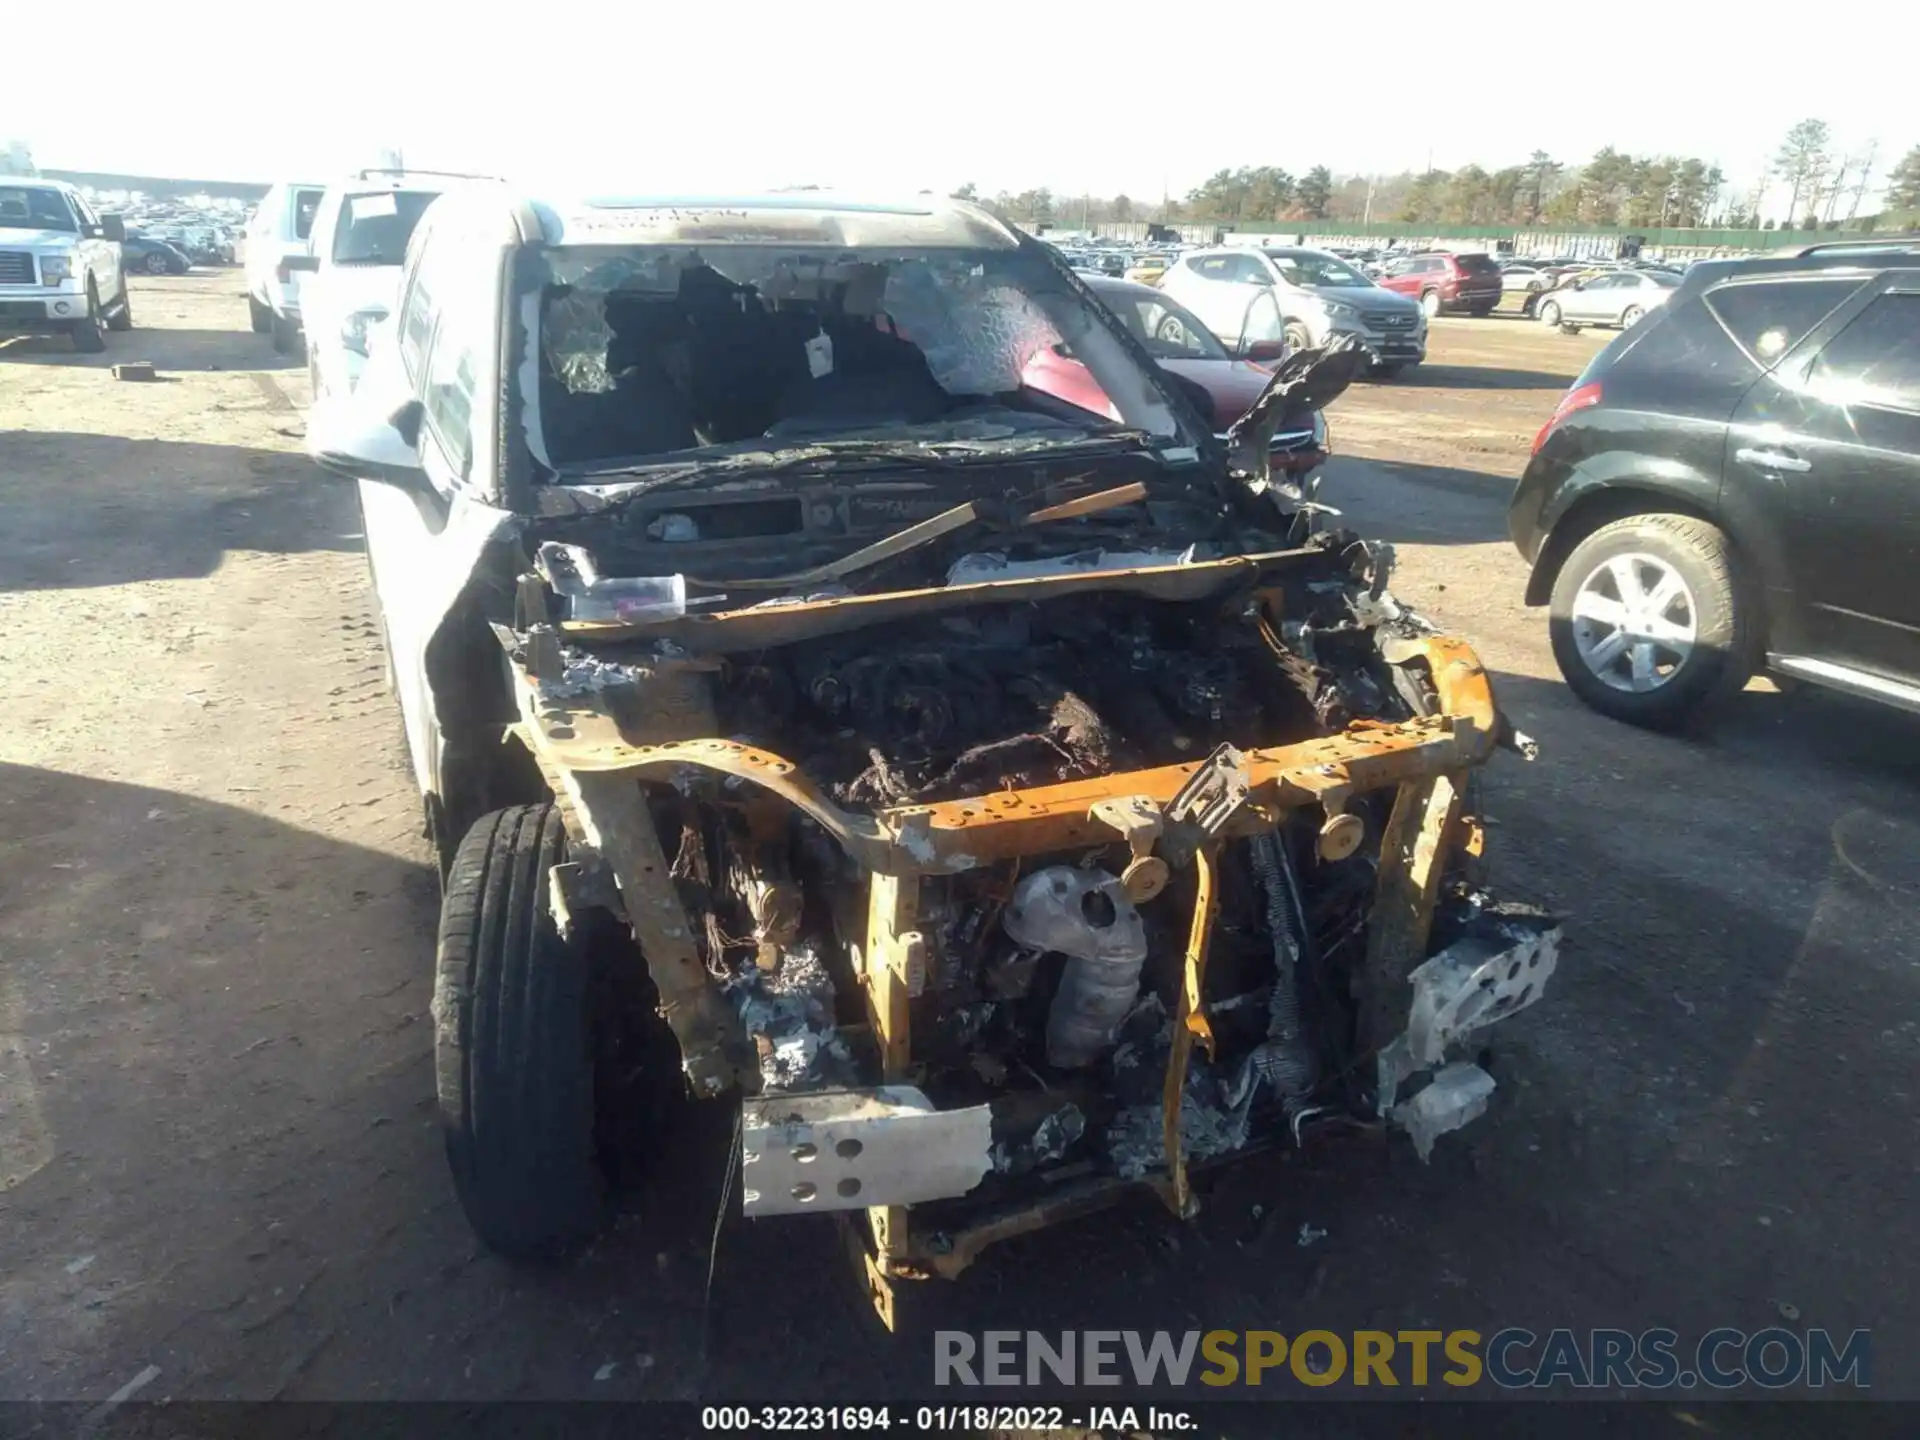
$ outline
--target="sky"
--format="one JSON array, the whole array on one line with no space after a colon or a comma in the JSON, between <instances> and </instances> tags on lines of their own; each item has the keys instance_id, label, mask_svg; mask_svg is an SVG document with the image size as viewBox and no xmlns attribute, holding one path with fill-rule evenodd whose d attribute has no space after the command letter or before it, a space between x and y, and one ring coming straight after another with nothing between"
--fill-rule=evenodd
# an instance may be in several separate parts
<instances>
[{"instance_id":1,"label":"sky","mask_svg":"<svg viewBox=\"0 0 1920 1440\"><path fill-rule=\"evenodd\" d=\"M94 51L83 86L62 66L10 66L0 89L0 139L25 139L39 166L204 178L324 180L398 147L410 164L633 192L714 194L810 183L888 195L975 182L984 193L1048 185L1057 193L1179 197L1219 168L1274 163L1297 174L1318 163L1342 173L1518 164L1536 147L1574 164L1607 144L1634 153L1692 153L1719 164L1744 193L1793 121L1825 118L1843 151L1880 141L1880 172L1920 140L1911 76L1915 40L1862 46L1860 27L1762 24L1753 6L1680 0L1636 14L1391 0L1351 5L1212 5L976 0L940 5L843 0L827 5L550 0L543 5L371 0L244 5L156 23L147 0L91 0L89 19L125 42Z\"/></svg>"}]
</instances>

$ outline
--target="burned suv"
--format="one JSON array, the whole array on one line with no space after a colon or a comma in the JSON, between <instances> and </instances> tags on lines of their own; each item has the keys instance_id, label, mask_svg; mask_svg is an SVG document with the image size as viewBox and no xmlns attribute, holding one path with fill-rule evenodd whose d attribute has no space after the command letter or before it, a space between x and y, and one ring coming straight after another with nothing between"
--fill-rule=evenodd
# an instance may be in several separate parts
<instances>
[{"instance_id":1,"label":"burned suv","mask_svg":"<svg viewBox=\"0 0 1920 1440\"><path fill-rule=\"evenodd\" d=\"M1270 443L1346 386L1365 353L1340 347L1294 354L1224 443L1127 330L1045 247L967 205L836 205L815 194L743 202L529 201L487 185L436 202L412 239L396 316L376 329L361 386L311 417L315 455L360 482L369 552L414 766L445 875L435 1008L438 1092L459 1196L482 1238L514 1256L561 1255L603 1225L625 1164L667 1165L644 1077L666 1075L677 1104L736 1107L745 1215L842 1211L865 1246L865 1278L885 1314L897 1279L956 1274L986 1245L1148 1185L1187 1215L1199 1167L1336 1128L1405 1128L1420 1148L1484 1110L1494 1082L1455 1043L1536 1000L1555 962L1556 924L1485 891L1473 772L1511 735L1474 653L1393 601L1387 547L1318 529L1310 482L1268 464ZM1099 412L1049 393L1047 356L1071 357L1099 389Z\"/></svg>"}]
</instances>

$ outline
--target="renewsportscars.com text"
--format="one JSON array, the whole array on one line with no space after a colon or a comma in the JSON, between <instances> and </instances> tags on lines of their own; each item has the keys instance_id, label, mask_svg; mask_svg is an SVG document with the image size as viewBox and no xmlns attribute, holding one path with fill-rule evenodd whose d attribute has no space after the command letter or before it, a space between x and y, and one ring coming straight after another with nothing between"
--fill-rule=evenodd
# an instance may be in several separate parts
<instances>
[{"instance_id":1,"label":"renewsportscars.com text","mask_svg":"<svg viewBox=\"0 0 1920 1440\"><path fill-rule=\"evenodd\" d=\"M1863 1329L1838 1337L1823 1329L1711 1330L1690 1343L1672 1329L1533 1330L1510 1326L1487 1334L1476 1330L1232 1331L935 1332L934 1383L944 1386L1162 1386L1255 1387L1269 1385L1408 1387L1466 1387L1607 1389L1850 1387L1863 1390L1871 1386L1871 1335Z\"/></svg>"}]
</instances>

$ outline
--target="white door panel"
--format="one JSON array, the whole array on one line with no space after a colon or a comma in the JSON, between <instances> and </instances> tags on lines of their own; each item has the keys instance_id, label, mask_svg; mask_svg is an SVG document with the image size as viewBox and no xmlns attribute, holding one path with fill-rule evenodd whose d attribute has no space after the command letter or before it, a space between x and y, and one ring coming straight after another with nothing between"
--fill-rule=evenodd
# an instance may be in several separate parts
<instances>
[{"instance_id":1,"label":"white door panel","mask_svg":"<svg viewBox=\"0 0 1920 1440\"><path fill-rule=\"evenodd\" d=\"M476 501L463 489L454 492L443 527L436 533L411 496L394 486L361 480L359 487L369 557L415 774L422 793L438 791L440 725L425 670L427 645L466 585L487 546L516 522L512 514ZM433 449L432 442L423 436L423 449Z\"/></svg>"}]
</instances>

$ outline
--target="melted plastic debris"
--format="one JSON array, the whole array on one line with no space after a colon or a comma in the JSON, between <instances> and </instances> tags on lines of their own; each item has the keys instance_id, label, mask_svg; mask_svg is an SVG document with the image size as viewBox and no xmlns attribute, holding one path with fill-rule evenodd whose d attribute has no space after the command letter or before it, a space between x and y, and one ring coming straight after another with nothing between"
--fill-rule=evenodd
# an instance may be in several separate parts
<instances>
[{"instance_id":1,"label":"melted plastic debris","mask_svg":"<svg viewBox=\"0 0 1920 1440\"><path fill-rule=\"evenodd\" d=\"M1437 1064L1460 1038L1536 1003L1556 968L1562 929L1552 917L1514 905L1474 905L1466 934L1425 961L1409 977L1412 992L1407 1029L1377 1056L1378 1111L1383 1116L1393 1109L1401 1087L1416 1074Z\"/></svg>"},{"instance_id":2,"label":"melted plastic debris","mask_svg":"<svg viewBox=\"0 0 1920 1440\"><path fill-rule=\"evenodd\" d=\"M770 973L751 967L728 981L724 987L757 1051L765 1090L817 1090L856 1083L853 1057L833 1022L834 987L826 967L811 944L801 943L783 951L778 968Z\"/></svg>"},{"instance_id":3,"label":"melted plastic debris","mask_svg":"<svg viewBox=\"0 0 1920 1440\"><path fill-rule=\"evenodd\" d=\"M1407 1131L1423 1163L1429 1161L1437 1137L1461 1128L1484 1113L1497 1082L1485 1070L1469 1062L1454 1062L1439 1070L1428 1085L1391 1111L1393 1120Z\"/></svg>"},{"instance_id":4,"label":"melted plastic debris","mask_svg":"<svg viewBox=\"0 0 1920 1440\"><path fill-rule=\"evenodd\" d=\"M1003 1142L996 1143L991 1151L992 1166L997 1174L1020 1174L1063 1158L1069 1149L1083 1137L1085 1132L1085 1116L1077 1105L1067 1104L1043 1119L1026 1141L1013 1145Z\"/></svg>"},{"instance_id":5,"label":"melted plastic debris","mask_svg":"<svg viewBox=\"0 0 1920 1440\"><path fill-rule=\"evenodd\" d=\"M609 660L590 652L570 647L562 647L562 657L565 667L560 677L547 681L536 681L540 697L550 699L592 693L614 686L635 683L634 670L626 664Z\"/></svg>"},{"instance_id":6,"label":"melted plastic debris","mask_svg":"<svg viewBox=\"0 0 1920 1440\"><path fill-rule=\"evenodd\" d=\"M1221 1103L1220 1085L1201 1063L1190 1069L1182 1099L1180 1126L1182 1149L1189 1163L1202 1162L1243 1147L1247 1134L1232 1109ZM1117 1112L1105 1135L1110 1159L1121 1178L1132 1180L1168 1166L1163 1131L1163 1111L1157 1103L1129 1106Z\"/></svg>"},{"instance_id":7,"label":"melted plastic debris","mask_svg":"<svg viewBox=\"0 0 1920 1440\"><path fill-rule=\"evenodd\" d=\"M1197 546L1189 546L1183 551L1083 551L1068 555L1028 561L1010 561L1003 553L983 552L963 556L952 565L947 575L948 585L961 585L1075 574L1192 564L1196 558Z\"/></svg>"}]
</instances>

